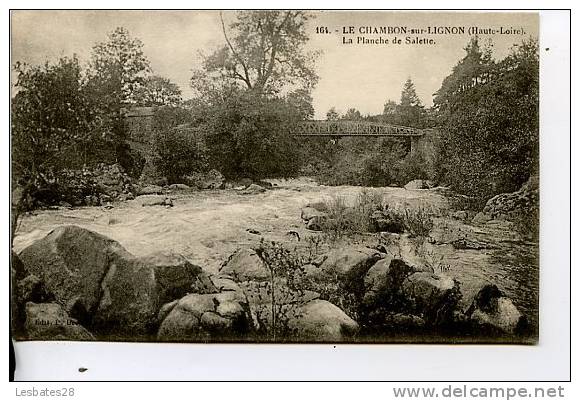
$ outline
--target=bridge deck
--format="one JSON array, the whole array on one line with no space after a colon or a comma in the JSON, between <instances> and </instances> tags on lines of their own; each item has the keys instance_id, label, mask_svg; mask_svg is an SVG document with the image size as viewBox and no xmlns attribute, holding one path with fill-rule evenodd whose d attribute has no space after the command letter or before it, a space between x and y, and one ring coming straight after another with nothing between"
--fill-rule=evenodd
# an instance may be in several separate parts
<instances>
[{"instance_id":1,"label":"bridge deck","mask_svg":"<svg viewBox=\"0 0 580 401\"><path fill-rule=\"evenodd\" d=\"M297 127L292 131L295 136L324 137L358 136L363 137L381 137L385 136L398 137L419 137L425 134L422 130L413 128L393 125L388 124L363 121L351 121L343 120L335 121L313 120L299 123Z\"/></svg>"}]
</instances>

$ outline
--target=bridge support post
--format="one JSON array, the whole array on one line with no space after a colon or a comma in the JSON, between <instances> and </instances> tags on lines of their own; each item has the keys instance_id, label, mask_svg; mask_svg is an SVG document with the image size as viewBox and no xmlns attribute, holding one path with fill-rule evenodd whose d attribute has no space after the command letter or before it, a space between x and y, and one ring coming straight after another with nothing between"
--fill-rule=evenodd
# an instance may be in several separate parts
<instances>
[{"instance_id":1,"label":"bridge support post","mask_svg":"<svg viewBox=\"0 0 580 401\"><path fill-rule=\"evenodd\" d=\"M418 137L411 137L411 139L410 144L411 142L410 152L413 153L417 152L419 149L419 142L420 138Z\"/></svg>"}]
</instances>

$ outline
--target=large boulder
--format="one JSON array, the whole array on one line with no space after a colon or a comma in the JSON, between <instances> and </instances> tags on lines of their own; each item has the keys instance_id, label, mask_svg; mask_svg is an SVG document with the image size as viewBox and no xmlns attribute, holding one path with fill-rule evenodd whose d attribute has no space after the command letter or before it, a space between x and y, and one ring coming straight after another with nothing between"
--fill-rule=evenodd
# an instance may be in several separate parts
<instances>
[{"instance_id":1,"label":"large boulder","mask_svg":"<svg viewBox=\"0 0 580 401\"><path fill-rule=\"evenodd\" d=\"M24 249L19 256L29 272L37 276L55 296L56 300L64 304L76 298L86 311L95 311L99 304L102 295L101 282L107 273L111 265L121 268L128 264L134 263L132 257L119 243L97 233L75 226L62 226L53 230L46 236Z\"/></svg>"},{"instance_id":2,"label":"large boulder","mask_svg":"<svg viewBox=\"0 0 580 401\"><path fill-rule=\"evenodd\" d=\"M25 324L26 340L62 340L85 341L95 340L94 336L87 330L78 323L76 319L70 317L60 304L56 303L45 303L37 304L29 301L25 306L26 320Z\"/></svg>"},{"instance_id":3,"label":"large boulder","mask_svg":"<svg viewBox=\"0 0 580 401\"><path fill-rule=\"evenodd\" d=\"M533 174L528 180L519 190L511 193L503 193L495 196L488 200L481 213L474 218L474 223L481 224L491 220L498 220L517 221L523 218L537 219L537 212L539 208L539 177Z\"/></svg>"},{"instance_id":4,"label":"large boulder","mask_svg":"<svg viewBox=\"0 0 580 401\"><path fill-rule=\"evenodd\" d=\"M320 266L323 275L332 277L336 277L345 283L345 288L354 293L358 293L362 294L364 291L363 278L368 271L377 261L383 257L380 253L368 248L363 248L343 247L345 248L336 249L330 252L325 260Z\"/></svg>"},{"instance_id":5,"label":"large boulder","mask_svg":"<svg viewBox=\"0 0 580 401\"><path fill-rule=\"evenodd\" d=\"M489 284L483 287L478 293L466 314L476 328L477 334L507 334L511 335L522 334L526 330L527 322L526 318L513 303L511 299L505 296L501 290L495 285Z\"/></svg>"},{"instance_id":6,"label":"large boulder","mask_svg":"<svg viewBox=\"0 0 580 401\"><path fill-rule=\"evenodd\" d=\"M178 256L165 254L151 256L144 258L136 258L128 252L117 242L94 232L75 226L64 226L53 230L44 238L32 244L21 252L20 257L28 270L39 277L46 287L54 296L57 302L66 307L70 314L95 332L103 335L132 336L150 333L154 328L157 313L163 303L179 298L194 290L211 291L215 290L199 267L195 266Z\"/></svg>"},{"instance_id":7,"label":"large boulder","mask_svg":"<svg viewBox=\"0 0 580 401\"><path fill-rule=\"evenodd\" d=\"M422 271L421 268L416 266L401 259L397 259L390 256L388 256L378 261L369 269L364 278L364 285L365 291L363 299L363 303L367 308L371 307L387 307L390 305L382 305L382 303L388 303L400 292L403 281L409 276L414 273Z\"/></svg>"},{"instance_id":8,"label":"large boulder","mask_svg":"<svg viewBox=\"0 0 580 401\"><path fill-rule=\"evenodd\" d=\"M208 341L240 339L247 335L251 329L251 318L245 297L237 291L226 291L221 293L211 294L190 294L162 309L166 315L158 330L157 339L161 341Z\"/></svg>"},{"instance_id":9,"label":"large boulder","mask_svg":"<svg viewBox=\"0 0 580 401\"><path fill-rule=\"evenodd\" d=\"M118 270L115 265L111 265L101 284L103 292L94 320L96 325L122 334L131 332L149 334L156 328L158 311L163 304L180 298L189 293L194 292L205 294L215 292L215 287L205 272L198 266L192 264L180 255L168 253L160 253L137 259Z\"/></svg>"},{"instance_id":10,"label":"large boulder","mask_svg":"<svg viewBox=\"0 0 580 401\"><path fill-rule=\"evenodd\" d=\"M342 342L347 341L357 334L359 330L359 325L339 308L328 301L316 299L306 303L297 308L295 313L291 316L287 324L293 338L300 341L327 342Z\"/></svg>"},{"instance_id":11,"label":"large boulder","mask_svg":"<svg viewBox=\"0 0 580 401\"><path fill-rule=\"evenodd\" d=\"M166 252L157 252L144 257L138 258L141 262L153 268L157 289L157 295L161 304L180 298L185 294L191 292L201 294L205 294L219 292L209 275L200 267L189 262L186 258L179 254L165 251Z\"/></svg>"},{"instance_id":12,"label":"large boulder","mask_svg":"<svg viewBox=\"0 0 580 401\"><path fill-rule=\"evenodd\" d=\"M412 274L405 278L401 286L402 294L407 304L407 308L414 314L423 318L429 324L436 325L440 325L448 323L452 320L457 308L461 295L458 282L449 277L428 272L418 272Z\"/></svg>"},{"instance_id":13,"label":"large boulder","mask_svg":"<svg viewBox=\"0 0 580 401\"><path fill-rule=\"evenodd\" d=\"M229 257L227 261L221 266L219 271L221 275L228 275L235 279L238 282L251 280L256 281L260 281L269 280L271 275L270 272L262 259L260 258L255 250L247 248L239 249Z\"/></svg>"}]
</instances>

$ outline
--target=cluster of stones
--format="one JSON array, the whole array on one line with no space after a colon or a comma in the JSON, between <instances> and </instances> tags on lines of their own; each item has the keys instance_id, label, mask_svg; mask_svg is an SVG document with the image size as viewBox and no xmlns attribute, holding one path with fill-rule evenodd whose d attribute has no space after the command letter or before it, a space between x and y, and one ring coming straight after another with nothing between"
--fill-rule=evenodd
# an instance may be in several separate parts
<instances>
[{"instance_id":1,"label":"cluster of stones","mask_svg":"<svg viewBox=\"0 0 580 401\"><path fill-rule=\"evenodd\" d=\"M135 257L113 240L75 225L58 228L12 257L12 325L16 339L123 340L207 342L212 341L307 341L337 342L354 340L370 328L378 329L377 333L406 330L427 332L459 327L471 327L476 334L488 331L505 335L517 335L525 324L525 318L505 295L494 285L484 286L466 311L460 308L461 291L459 283L447 276L435 273L416 263L368 248L346 248L334 250L300 268L300 288L293 287L283 278L276 278L258 250L247 248L239 249L226 260L216 274L210 274L177 254L159 253L144 257ZM334 281L339 283L343 295L352 295L357 316L353 316L321 296L321 288ZM284 337L274 337L279 331Z\"/></svg>"},{"instance_id":2,"label":"cluster of stones","mask_svg":"<svg viewBox=\"0 0 580 401\"><path fill-rule=\"evenodd\" d=\"M171 195L179 192L188 191L194 189L218 189L225 188L238 190L238 193L242 195L256 195L266 191L263 185L254 184L250 179L249 185L241 185L235 186L231 183L224 183L221 177L219 180L206 182L207 185L199 185L192 187L186 184L180 183L162 186L153 184L144 185L137 187L137 197L135 201L142 206L159 206L170 207L174 206L174 199ZM215 178L219 177L210 171L209 176Z\"/></svg>"},{"instance_id":3,"label":"cluster of stones","mask_svg":"<svg viewBox=\"0 0 580 401\"><path fill-rule=\"evenodd\" d=\"M112 201L121 201L134 199L135 189L131 179L119 164L108 165L104 164L101 164L91 169L86 168L79 171L75 170L69 170L62 173L62 180L67 189L65 196L66 201L62 204L69 202L73 206L95 206L104 205Z\"/></svg>"}]
</instances>

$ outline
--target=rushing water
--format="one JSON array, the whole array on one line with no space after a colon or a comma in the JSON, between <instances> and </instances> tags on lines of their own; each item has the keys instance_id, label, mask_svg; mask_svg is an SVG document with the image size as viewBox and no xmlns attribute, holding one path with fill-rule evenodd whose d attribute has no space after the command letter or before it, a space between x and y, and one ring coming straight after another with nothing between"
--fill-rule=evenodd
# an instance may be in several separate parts
<instances>
[{"instance_id":1,"label":"rushing water","mask_svg":"<svg viewBox=\"0 0 580 401\"><path fill-rule=\"evenodd\" d=\"M143 207L136 201L120 203L110 210L99 207L39 211L24 217L14 242L17 252L60 225L74 224L100 233L118 241L130 252L139 256L158 251L171 251L179 253L211 272L215 272L226 258L239 247L255 244L263 237L279 241L294 241L287 233L291 231L297 232L303 238L317 234L307 230L300 218L300 209L308 203L335 196L352 199L361 191L360 187L345 186L331 187L321 186L308 179L287 180L272 180L276 189L257 195L241 195L235 190L210 191L172 194L175 198L173 208L155 207ZM475 227L447 217L437 218L433 236L436 240L431 247L434 254L442 257L441 265L446 267L444 273L453 276L461 283L463 307L467 308L480 287L488 282L498 285L528 317L536 328L538 323L538 291L539 261L537 244L522 242L508 224L488 224L482 227ZM447 199L437 191L427 190L410 191L400 188L377 188L392 207L422 205L438 211L449 209ZM486 249L455 249L450 242L460 237L467 237L487 244Z\"/></svg>"}]
</instances>

